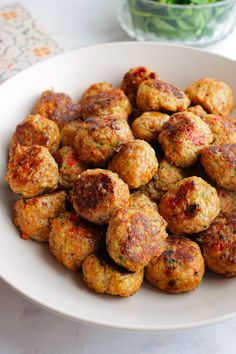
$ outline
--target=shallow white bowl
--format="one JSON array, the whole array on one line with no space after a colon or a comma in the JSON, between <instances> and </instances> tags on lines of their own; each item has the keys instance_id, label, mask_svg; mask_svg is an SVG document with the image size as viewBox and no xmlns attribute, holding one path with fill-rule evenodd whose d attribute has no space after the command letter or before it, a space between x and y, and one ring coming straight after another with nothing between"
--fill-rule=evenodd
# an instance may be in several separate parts
<instances>
[{"instance_id":1,"label":"shallow white bowl","mask_svg":"<svg viewBox=\"0 0 236 354\"><path fill-rule=\"evenodd\" d=\"M105 44L81 49L61 55L36 65L15 76L0 87L0 141L1 191L0 213L1 217L0 228L1 233L0 254L0 276L11 286L30 300L48 309L75 320L108 327L142 330L164 330L188 328L210 324L232 317L236 315L236 279L225 279L210 273L206 275L202 284L193 292L182 295L169 295L156 290L145 283L141 290L131 298L124 299L103 295L98 295L86 289L81 280L79 275L68 272L53 259L49 253L47 247L35 242L21 240L17 231L13 225L11 219L13 196L4 180L6 169L7 147L11 134L15 127L31 110L36 99L43 90L50 88L68 93L77 101L83 90L94 82L107 81L116 85L120 83L122 76L129 68L141 65L148 66L159 73L160 77L184 88L193 81L205 76L212 76L225 81L231 86L236 94L236 62L218 56L194 49L160 44L128 42L124 43Z\"/></svg>"}]
</instances>

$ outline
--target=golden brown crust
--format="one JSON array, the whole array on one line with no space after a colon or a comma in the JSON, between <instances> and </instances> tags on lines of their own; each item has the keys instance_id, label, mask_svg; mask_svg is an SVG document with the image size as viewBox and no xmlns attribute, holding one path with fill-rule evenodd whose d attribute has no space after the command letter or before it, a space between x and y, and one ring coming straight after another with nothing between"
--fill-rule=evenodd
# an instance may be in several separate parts
<instances>
[{"instance_id":1,"label":"golden brown crust","mask_svg":"<svg viewBox=\"0 0 236 354\"><path fill-rule=\"evenodd\" d=\"M148 207L154 210L158 211L158 207L156 203L152 201L149 197L140 191L135 191L137 192L133 192L130 196L130 208L133 208L138 210Z\"/></svg>"},{"instance_id":2,"label":"golden brown crust","mask_svg":"<svg viewBox=\"0 0 236 354\"><path fill-rule=\"evenodd\" d=\"M204 122L208 124L212 132L214 137L213 144L216 145L227 143L228 144L235 144L236 142L236 126L221 116L211 114L207 114L202 118Z\"/></svg>"},{"instance_id":3,"label":"golden brown crust","mask_svg":"<svg viewBox=\"0 0 236 354\"><path fill-rule=\"evenodd\" d=\"M204 261L199 246L194 242L184 237L169 236L165 242L165 249L159 257L155 257L146 267L145 275L149 283L162 290L172 293L178 293L187 292L193 290L201 283L204 273L205 268L204 265Z\"/></svg>"},{"instance_id":4,"label":"golden brown crust","mask_svg":"<svg viewBox=\"0 0 236 354\"><path fill-rule=\"evenodd\" d=\"M81 108L82 116L84 120L91 117L95 117L107 115L115 115L127 120L130 113L131 113L132 109L131 105L128 99L122 90L114 88L97 94L89 97L82 103Z\"/></svg>"},{"instance_id":5,"label":"golden brown crust","mask_svg":"<svg viewBox=\"0 0 236 354\"><path fill-rule=\"evenodd\" d=\"M8 170L6 179L13 191L27 198L36 196L44 192L54 190L57 188L59 177L58 167L54 159L50 154L47 148L38 145L26 146L14 145L11 151L10 158L8 164Z\"/></svg>"},{"instance_id":6,"label":"golden brown crust","mask_svg":"<svg viewBox=\"0 0 236 354\"><path fill-rule=\"evenodd\" d=\"M207 230L199 234L199 238L204 257L206 264L209 268L215 272L228 277L236 276L236 211L233 213L228 213L224 212L220 213L218 217L214 221Z\"/></svg>"},{"instance_id":7,"label":"golden brown crust","mask_svg":"<svg viewBox=\"0 0 236 354\"><path fill-rule=\"evenodd\" d=\"M40 242L44 242L48 241L50 230L50 222L52 218L56 217L60 213L65 211L65 205L66 193L63 191L27 199L20 199L16 201L14 208L14 222L21 232L23 240L30 238L36 241Z\"/></svg>"},{"instance_id":8,"label":"golden brown crust","mask_svg":"<svg viewBox=\"0 0 236 354\"><path fill-rule=\"evenodd\" d=\"M73 146L73 142L78 129L81 123L81 120L77 120L66 123L62 128L61 131L61 145L64 146Z\"/></svg>"},{"instance_id":9,"label":"golden brown crust","mask_svg":"<svg viewBox=\"0 0 236 354\"><path fill-rule=\"evenodd\" d=\"M191 106L186 110L188 111L198 116L198 117L203 118L207 113L202 107L201 105L194 105L196 106Z\"/></svg>"},{"instance_id":10,"label":"golden brown crust","mask_svg":"<svg viewBox=\"0 0 236 354\"><path fill-rule=\"evenodd\" d=\"M158 136L162 128L164 123L169 120L169 115L159 112L145 112L132 123L132 127L131 128L135 138L147 141L148 142L155 140Z\"/></svg>"},{"instance_id":11,"label":"golden brown crust","mask_svg":"<svg viewBox=\"0 0 236 354\"><path fill-rule=\"evenodd\" d=\"M177 113L171 116L169 120L164 124L162 129L159 135L159 141L161 145L167 159L173 164L180 167L185 167L189 166L193 164L197 161L198 157L203 149L209 146L213 140L213 135L208 125L202 121L202 119L190 112L184 111L186 112Z\"/></svg>"},{"instance_id":12,"label":"golden brown crust","mask_svg":"<svg viewBox=\"0 0 236 354\"><path fill-rule=\"evenodd\" d=\"M139 290L143 281L144 271L140 270L136 272L128 272L109 260L98 257L96 254L92 254L87 257L82 266L83 276L86 285L91 289L99 293L104 293L117 296L127 297L132 295Z\"/></svg>"},{"instance_id":13,"label":"golden brown crust","mask_svg":"<svg viewBox=\"0 0 236 354\"><path fill-rule=\"evenodd\" d=\"M42 93L39 99L36 103L32 113L35 114L40 114L45 117L54 121L58 124L59 128L61 128L70 121L76 120L80 118L81 114L81 109L79 104L73 104L71 97L63 93L58 93L51 90L47 90Z\"/></svg>"},{"instance_id":14,"label":"golden brown crust","mask_svg":"<svg viewBox=\"0 0 236 354\"><path fill-rule=\"evenodd\" d=\"M213 145L206 149L202 151L201 158L201 162L207 174L220 186L227 189L231 190L236 191L236 144L223 144L219 145Z\"/></svg>"},{"instance_id":15,"label":"golden brown crust","mask_svg":"<svg viewBox=\"0 0 236 354\"><path fill-rule=\"evenodd\" d=\"M120 151L118 152L110 163L108 167L112 171L117 173L129 186L131 188L137 188L149 182L155 174L157 172L158 164L154 149L146 142L142 140L134 140L124 145Z\"/></svg>"},{"instance_id":16,"label":"golden brown crust","mask_svg":"<svg viewBox=\"0 0 236 354\"><path fill-rule=\"evenodd\" d=\"M78 180L78 176L84 171L87 170L87 166L81 161L78 158L76 151L73 147L69 146L64 146L58 150L55 156L55 160L57 161L59 169L59 184L62 188L69 189L73 187L74 183Z\"/></svg>"},{"instance_id":17,"label":"golden brown crust","mask_svg":"<svg viewBox=\"0 0 236 354\"><path fill-rule=\"evenodd\" d=\"M190 103L189 99L181 89L171 84L161 80L155 79L144 80L138 87L137 100L137 104L138 108L142 111L166 111L173 112L182 111L186 110Z\"/></svg>"},{"instance_id":18,"label":"golden brown crust","mask_svg":"<svg viewBox=\"0 0 236 354\"><path fill-rule=\"evenodd\" d=\"M51 231L49 237L49 247L52 254L57 260L60 263L70 270L75 271L79 269L88 255L96 251L100 244L102 233L101 229L81 219L73 212L69 212L59 215L58 217L53 219L51 225Z\"/></svg>"},{"instance_id":19,"label":"golden brown crust","mask_svg":"<svg viewBox=\"0 0 236 354\"><path fill-rule=\"evenodd\" d=\"M220 201L220 208L222 212L228 212L230 213L236 211L236 192L225 189L217 186L216 188Z\"/></svg>"},{"instance_id":20,"label":"golden brown crust","mask_svg":"<svg viewBox=\"0 0 236 354\"><path fill-rule=\"evenodd\" d=\"M146 195L152 200L155 202L159 202L159 201L164 193L175 183L181 180L186 177L186 175L183 170L175 166L170 164L167 159L161 159L159 163L157 174L155 174L152 180L145 185L141 187L140 186L140 191Z\"/></svg>"},{"instance_id":21,"label":"golden brown crust","mask_svg":"<svg viewBox=\"0 0 236 354\"><path fill-rule=\"evenodd\" d=\"M112 84L105 82L101 82L93 84L90 86L84 91L81 99L80 104L83 104L88 97L93 96L100 93L101 92L107 91L114 88Z\"/></svg>"},{"instance_id":22,"label":"golden brown crust","mask_svg":"<svg viewBox=\"0 0 236 354\"><path fill-rule=\"evenodd\" d=\"M140 84L145 80L150 79L154 79L159 78L157 74L147 67L140 66L140 67L131 68L124 76L121 84L121 88L125 93L129 99L133 107L137 107L136 106L137 91Z\"/></svg>"},{"instance_id":23,"label":"golden brown crust","mask_svg":"<svg viewBox=\"0 0 236 354\"><path fill-rule=\"evenodd\" d=\"M92 222L99 224L104 224L108 222L116 209L124 205L125 206L129 205L129 200L130 196L128 187L118 176L118 175L110 171L99 169L92 170L88 170L80 174L78 179L74 186L72 195L73 205L76 212L84 218Z\"/></svg>"},{"instance_id":24,"label":"golden brown crust","mask_svg":"<svg viewBox=\"0 0 236 354\"><path fill-rule=\"evenodd\" d=\"M79 159L85 162L94 166L104 166L115 154L119 150L123 144L128 142L134 140L132 133L128 124L126 120L119 118L119 116L109 116L101 118L99 117L94 117L86 119L78 128L74 140L74 146L77 152Z\"/></svg>"},{"instance_id":25,"label":"golden brown crust","mask_svg":"<svg viewBox=\"0 0 236 354\"><path fill-rule=\"evenodd\" d=\"M163 242L167 236L165 229L167 224L164 219L160 216L158 212L149 207L145 207L140 210L134 209L133 208L127 209L122 208L116 211L109 224L106 237L106 242L108 253L115 262L125 268L131 271L136 271L144 268L154 256L161 253Z\"/></svg>"},{"instance_id":26,"label":"golden brown crust","mask_svg":"<svg viewBox=\"0 0 236 354\"><path fill-rule=\"evenodd\" d=\"M193 83L187 88L186 93L190 98L193 104L200 105L209 113L217 114L218 115L227 116L233 108L234 103L233 98L233 93L231 88L225 83L221 81L218 81L212 78L207 77Z\"/></svg>"},{"instance_id":27,"label":"golden brown crust","mask_svg":"<svg viewBox=\"0 0 236 354\"><path fill-rule=\"evenodd\" d=\"M168 223L168 228L175 234L188 234L197 233L207 228L213 221L220 211L220 202L215 188L210 185L200 177L194 177L196 176L186 178L172 186L161 199L159 206L160 213Z\"/></svg>"},{"instance_id":28,"label":"golden brown crust","mask_svg":"<svg viewBox=\"0 0 236 354\"><path fill-rule=\"evenodd\" d=\"M28 115L21 124L18 124L12 138L12 144L19 144L23 146L38 145L43 146L49 149L50 153L54 154L58 150L60 142L60 133L58 127L56 123L38 114L34 115Z\"/></svg>"}]
</instances>

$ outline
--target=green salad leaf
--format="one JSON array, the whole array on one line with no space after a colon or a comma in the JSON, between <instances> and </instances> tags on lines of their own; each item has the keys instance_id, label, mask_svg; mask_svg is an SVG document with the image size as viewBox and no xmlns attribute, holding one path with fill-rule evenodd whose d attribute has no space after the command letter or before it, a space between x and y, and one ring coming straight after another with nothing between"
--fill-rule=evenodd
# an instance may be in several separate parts
<instances>
[{"instance_id":1,"label":"green salad leaf","mask_svg":"<svg viewBox=\"0 0 236 354\"><path fill-rule=\"evenodd\" d=\"M177 39L185 40L198 39L205 36L212 36L218 24L223 23L227 24L227 20L233 10L235 12L235 2L222 1L217 7L218 0L127 0L129 9L134 27L144 33L150 33L158 37L162 36L168 39ZM215 6L202 6L200 5L214 4L215 2ZM182 6L174 6L172 5L184 5Z\"/></svg>"}]
</instances>

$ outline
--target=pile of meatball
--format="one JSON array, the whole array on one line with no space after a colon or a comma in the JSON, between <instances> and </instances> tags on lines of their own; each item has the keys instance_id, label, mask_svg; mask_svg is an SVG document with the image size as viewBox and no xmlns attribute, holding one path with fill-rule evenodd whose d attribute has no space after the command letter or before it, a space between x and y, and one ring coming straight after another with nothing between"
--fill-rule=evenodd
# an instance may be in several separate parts
<instances>
[{"instance_id":1,"label":"pile of meatball","mask_svg":"<svg viewBox=\"0 0 236 354\"><path fill-rule=\"evenodd\" d=\"M126 297L135 293L142 285L144 278L154 287L170 293L190 292L201 283L205 270L205 265L211 270L226 277L236 276L236 120L230 114L234 105L232 90L226 83L207 77L193 83L185 91L159 78L158 74L145 67L137 67L129 70L124 76L119 89L107 82L95 83L84 92L79 103L74 103L68 95L50 90L43 92L29 115L17 126L10 143L8 169L6 179L13 192L20 195L14 206L14 223L20 231L22 239L48 243L50 251L57 261L73 272L82 270L83 280L88 287L97 292Z\"/></svg>"}]
</instances>

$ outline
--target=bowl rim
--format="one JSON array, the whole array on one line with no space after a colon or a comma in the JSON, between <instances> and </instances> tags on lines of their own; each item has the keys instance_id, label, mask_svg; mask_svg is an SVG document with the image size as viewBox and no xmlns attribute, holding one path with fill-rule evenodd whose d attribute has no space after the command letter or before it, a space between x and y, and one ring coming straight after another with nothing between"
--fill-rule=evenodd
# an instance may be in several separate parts
<instances>
[{"instance_id":1,"label":"bowl rim","mask_svg":"<svg viewBox=\"0 0 236 354\"><path fill-rule=\"evenodd\" d=\"M158 7L168 8L185 9L183 10L190 9L194 9L213 8L222 7L229 4L234 3L236 4L236 1L234 0L221 0L213 3L201 4L172 4L157 2L155 2L151 0L139 0L146 4ZM129 0L128 0L123 0L126 1L128 4Z\"/></svg>"},{"instance_id":2,"label":"bowl rim","mask_svg":"<svg viewBox=\"0 0 236 354\"><path fill-rule=\"evenodd\" d=\"M216 324L223 321L233 319L236 315L236 311L231 312L208 319L195 322L188 322L176 325L137 325L115 324L108 321L100 320L94 320L85 316L78 317L61 309L59 309L55 306L46 304L45 302L36 296L30 294L19 286L16 285L3 274L0 268L0 279L10 288L24 298L44 309L50 312L68 319L91 326L114 329L122 330L150 332L163 331L177 331L203 327ZM57 60L57 57L61 57L73 54L75 52L88 49L107 46L120 46L127 45L131 46L136 45L141 47L144 46L168 47L172 47L178 49L182 48L189 51L199 52L206 56L218 57L233 63L236 64L236 60L227 57L221 54L210 53L203 49L190 47L183 45L179 45L167 43L158 43L154 41L147 42L143 41L121 41L119 42L108 42L92 45L79 47L79 48L59 54L30 66L15 75L1 84L0 89L6 86L12 82L16 76L19 77L25 73L34 69L34 68L44 64L45 62Z\"/></svg>"}]
</instances>

